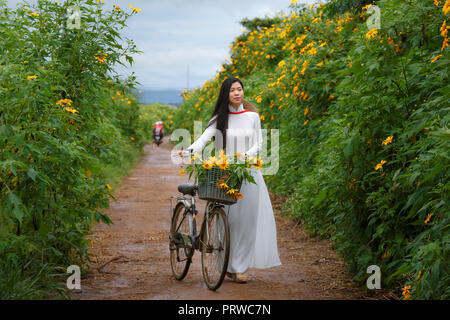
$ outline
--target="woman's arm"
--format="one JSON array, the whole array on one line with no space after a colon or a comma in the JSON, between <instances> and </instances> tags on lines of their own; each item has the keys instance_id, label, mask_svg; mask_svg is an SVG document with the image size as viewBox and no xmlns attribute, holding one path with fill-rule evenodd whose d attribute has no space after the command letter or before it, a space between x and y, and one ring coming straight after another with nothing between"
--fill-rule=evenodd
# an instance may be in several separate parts
<instances>
[{"instance_id":1,"label":"woman's arm","mask_svg":"<svg viewBox=\"0 0 450 320\"><path fill-rule=\"evenodd\" d=\"M253 133L255 140L254 138L254 143L252 147L244 153L246 154L246 155L250 157L254 157L259 153L261 152L262 148L262 139L261 122L258 114L256 112L255 114L254 133Z\"/></svg>"},{"instance_id":2,"label":"woman's arm","mask_svg":"<svg viewBox=\"0 0 450 320\"><path fill-rule=\"evenodd\" d=\"M201 153L203 149L206 145L216 133L216 123L218 122L216 122L210 126L206 128L202 135L192 144L185 150L191 150L194 152ZM213 117L210 121L209 123L211 123L215 117Z\"/></svg>"}]
</instances>

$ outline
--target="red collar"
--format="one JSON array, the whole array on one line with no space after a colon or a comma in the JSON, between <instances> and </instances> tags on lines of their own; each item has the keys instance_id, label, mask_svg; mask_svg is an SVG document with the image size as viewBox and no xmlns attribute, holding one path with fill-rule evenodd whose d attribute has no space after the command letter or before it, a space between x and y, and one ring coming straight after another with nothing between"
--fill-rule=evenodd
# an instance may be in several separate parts
<instances>
[{"instance_id":1,"label":"red collar","mask_svg":"<svg viewBox=\"0 0 450 320\"><path fill-rule=\"evenodd\" d=\"M229 114L238 114L248 112L250 112L250 110L242 110L244 111L234 112L229 111Z\"/></svg>"}]
</instances>

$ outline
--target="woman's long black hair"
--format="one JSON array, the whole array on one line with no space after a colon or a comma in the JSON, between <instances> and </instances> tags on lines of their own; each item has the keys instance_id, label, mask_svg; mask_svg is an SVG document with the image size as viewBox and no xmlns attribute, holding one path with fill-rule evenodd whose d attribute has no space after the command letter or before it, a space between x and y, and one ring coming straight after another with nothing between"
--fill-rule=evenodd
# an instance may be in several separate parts
<instances>
[{"instance_id":1,"label":"woman's long black hair","mask_svg":"<svg viewBox=\"0 0 450 320\"><path fill-rule=\"evenodd\" d=\"M223 143L223 150L226 151L226 131L228 128L228 115L229 109L228 107L230 103L229 98L230 89L233 83L238 82L240 83L243 90L244 88L243 84L240 79L234 77L230 77L223 81L220 91L215 107L215 108L211 117L212 118L217 115L217 118L210 122L207 127L211 126L215 122L217 122L216 127L222 133ZM215 137L212 138L215 139Z\"/></svg>"}]
</instances>

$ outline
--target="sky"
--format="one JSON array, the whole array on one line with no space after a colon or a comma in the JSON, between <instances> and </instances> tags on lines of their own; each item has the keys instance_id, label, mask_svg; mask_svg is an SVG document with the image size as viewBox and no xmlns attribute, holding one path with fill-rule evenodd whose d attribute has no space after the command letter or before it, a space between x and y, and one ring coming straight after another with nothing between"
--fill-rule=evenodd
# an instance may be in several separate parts
<instances>
[{"instance_id":1,"label":"sky","mask_svg":"<svg viewBox=\"0 0 450 320\"><path fill-rule=\"evenodd\" d=\"M278 10L288 13L291 0L139 0L104 0L104 10L110 10L114 4L126 11L131 11L130 4L143 10L129 19L127 28L122 30L123 36L133 40L139 50L144 53L133 55L134 63L130 68L127 62L127 69L119 65L114 69L125 78L133 72L137 81L141 83L143 89L156 89L161 88L185 89L188 85L188 68L189 70L189 89L202 86L205 81L213 78L220 69L222 64L230 58L230 45L234 39L242 33L243 28L238 22L245 17L249 18L269 16L274 16ZM14 9L19 0L7 0L8 6ZM38 0L26 0L30 3L36 3ZM308 2L307 0L298 2Z\"/></svg>"}]
</instances>

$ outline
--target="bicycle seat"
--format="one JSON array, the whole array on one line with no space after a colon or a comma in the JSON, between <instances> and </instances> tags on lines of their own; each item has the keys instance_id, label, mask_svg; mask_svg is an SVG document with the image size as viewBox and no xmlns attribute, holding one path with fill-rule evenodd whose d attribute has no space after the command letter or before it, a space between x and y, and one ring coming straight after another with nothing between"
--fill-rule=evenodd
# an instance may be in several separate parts
<instances>
[{"instance_id":1,"label":"bicycle seat","mask_svg":"<svg viewBox=\"0 0 450 320\"><path fill-rule=\"evenodd\" d=\"M187 183L183 183L178 186L178 191L182 193L183 195L188 194L192 196L194 196L196 191L198 190L198 186L197 184Z\"/></svg>"}]
</instances>

